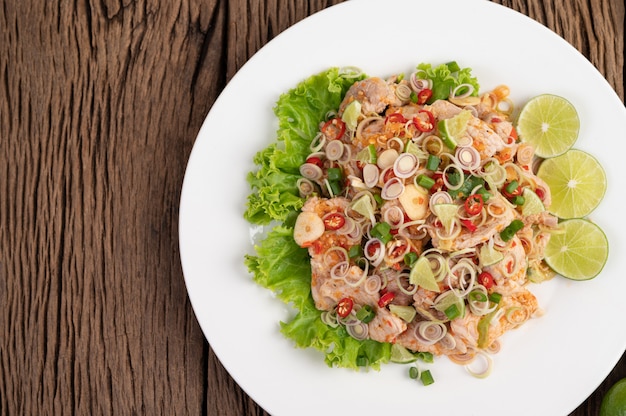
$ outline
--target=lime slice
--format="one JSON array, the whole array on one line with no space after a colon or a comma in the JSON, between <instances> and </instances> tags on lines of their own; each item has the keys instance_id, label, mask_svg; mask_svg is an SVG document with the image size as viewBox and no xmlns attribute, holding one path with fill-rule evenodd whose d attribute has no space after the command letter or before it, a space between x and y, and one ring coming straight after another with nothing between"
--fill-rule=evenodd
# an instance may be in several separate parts
<instances>
[{"instance_id":1,"label":"lime slice","mask_svg":"<svg viewBox=\"0 0 626 416\"><path fill-rule=\"evenodd\" d=\"M457 216L458 208L457 204L443 203L435 204L432 208L434 213L438 218L441 222L446 232L449 232Z\"/></svg>"},{"instance_id":2,"label":"lime slice","mask_svg":"<svg viewBox=\"0 0 626 416\"><path fill-rule=\"evenodd\" d=\"M391 347L390 361L396 363L405 364L415 362L418 357L405 347L397 343L393 343Z\"/></svg>"},{"instance_id":3,"label":"lime slice","mask_svg":"<svg viewBox=\"0 0 626 416\"><path fill-rule=\"evenodd\" d=\"M552 202L548 210L557 216L564 219L585 217L595 209L604 196L607 184L605 171L596 159L584 151L572 149L562 155L543 161L538 170L537 176L548 184L550 189Z\"/></svg>"},{"instance_id":4,"label":"lime slice","mask_svg":"<svg viewBox=\"0 0 626 416\"><path fill-rule=\"evenodd\" d=\"M504 257L503 253L497 250L492 246L488 244L483 244L480 249L479 254L479 260L482 267L493 265L501 261Z\"/></svg>"},{"instance_id":5,"label":"lime slice","mask_svg":"<svg viewBox=\"0 0 626 416\"><path fill-rule=\"evenodd\" d=\"M342 115L342 120L346 125L347 128L352 131L356 129L358 123L358 119L361 114L361 104L358 100L354 100L346 107Z\"/></svg>"},{"instance_id":6,"label":"lime slice","mask_svg":"<svg viewBox=\"0 0 626 416\"><path fill-rule=\"evenodd\" d=\"M543 158L558 156L569 150L577 139L580 125L578 114L574 106L567 99L551 94L543 94L530 99L521 110L517 122L517 132L521 140L534 146L536 155Z\"/></svg>"},{"instance_id":7,"label":"lime slice","mask_svg":"<svg viewBox=\"0 0 626 416\"><path fill-rule=\"evenodd\" d=\"M405 322L410 323L415 318L417 311L413 306L409 306L390 304L389 307L390 312L404 320Z\"/></svg>"},{"instance_id":8,"label":"lime slice","mask_svg":"<svg viewBox=\"0 0 626 416\"><path fill-rule=\"evenodd\" d=\"M438 285L434 274L430 265L430 261L426 257L422 256L416 262L412 268L409 275L409 280L411 284L417 285L427 290L430 290L436 292L440 292L439 285Z\"/></svg>"},{"instance_id":9,"label":"lime slice","mask_svg":"<svg viewBox=\"0 0 626 416\"><path fill-rule=\"evenodd\" d=\"M534 191L529 188L524 188L522 195L524 199L524 202L521 207L522 215L527 216L537 214L541 212L545 211L545 207L542 201L539 197Z\"/></svg>"},{"instance_id":10,"label":"lime slice","mask_svg":"<svg viewBox=\"0 0 626 416\"><path fill-rule=\"evenodd\" d=\"M599 416L626 416L626 378L623 378L616 382L608 391L603 398L600 410Z\"/></svg>"},{"instance_id":11,"label":"lime slice","mask_svg":"<svg viewBox=\"0 0 626 416\"><path fill-rule=\"evenodd\" d=\"M561 222L560 226L562 232L552 234L545 249L545 261L555 272L567 278L575 280L588 280L598 275L603 268L608 258L608 240L602 229L587 219L572 219Z\"/></svg>"},{"instance_id":12,"label":"lime slice","mask_svg":"<svg viewBox=\"0 0 626 416\"><path fill-rule=\"evenodd\" d=\"M374 213L374 208L372 200L369 195L365 194L360 197L351 204L351 209L368 219L372 218Z\"/></svg>"},{"instance_id":13,"label":"lime slice","mask_svg":"<svg viewBox=\"0 0 626 416\"><path fill-rule=\"evenodd\" d=\"M469 121L473 116L469 110L463 110L452 118L440 120L437 125L442 139L445 145L453 151L456 147L458 140L466 134L467 125Z\"/></svg>"}]
</instances>

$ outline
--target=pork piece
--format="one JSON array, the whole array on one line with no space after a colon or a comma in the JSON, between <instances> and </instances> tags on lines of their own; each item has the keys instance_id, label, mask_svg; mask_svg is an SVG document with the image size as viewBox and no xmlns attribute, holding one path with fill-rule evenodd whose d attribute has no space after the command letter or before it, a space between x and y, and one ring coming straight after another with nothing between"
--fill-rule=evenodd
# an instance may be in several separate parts
<instances>
[{"instance_id":1,"label":"pork piece","mask_svg":"<svg viewBox=\"0 0 626 416\"><path fill-rule=\"evenodd\" d=\"M487 122L473 116L469 121L467 127L467 135L472 138L472 146L477 150L483 160L492 157L497 153L503 151L508 140L508 133L505 138L501 137Z\"/></svg>"},{"instance_id":2,"label":"pork piece","mask_svg":"<svg viewBox=\"0 0 626 416\"><path fill-rule=\"evenodd\" d=\"M333 293L339 289L327 284L331 277L330 271L333 264L327 264L328 259L325 259L325 254L328 249L332 247L342 247L347 248L350 244L346 236L333 231L325 231L314 241L309 242L308 249L311 260L312 281L311 283L312 295L318 309L323 310L327 310L332 309L340 298L336 299ZM349 202L346 198L338 197L330 199L315 197L311 197L305 203L301 210L303 214L313 214L321 219L328 213L341 212L348 206ZM350 270L350 273L356 273L356 270ZM343 284L348 285L344 280Z\"/></svg>"},{"instance_id":3,"label":"pork piece","mask_svg":"<svg viewBox=\"0 0 626 416\"><path fill-rule=\"evenodd\" d=\"M424 352L429 352L436 355L464 354L467 350L464 343L455 339L450 333L447 333L443 340L433 343L426 343L419 338L416 334L417 327L420 321L414 320L407 326L407 330L398 336L396 342L401 345L413 351Z\"/></svg>"},{"instance_id":4,"label":"pork piece","mask_svg":"<svg viewBox=\"0 0 626 416\"><path fill-rule=\"evenodd\" d=\"M498 134L504 143L508 143L511 132L513 128L513 124L507 120L501 120L503 121L496 122L491 124L496 134Z\"/></svg>"},{"instance_id":5,"label":"pork piece","mask_svg":"<svg viewBox=\"0 0 626 416\"><path fill-rule=\"evenodd\" d=\"M406 120L410 120L417 116L424 107L413 103L408 104L400 107L389 107L387 111L387 115L392 115L390 114L398 113L402 115Z\"/></svg>"},{"instance_id":6,"label":"pork piece","mask_svg":"<svg viewBox=\"0 0 626 416\"><path fill-rule=\"evenodd\" d=\"M504 258L499 262L489 266L484 267L483 271L490 273L494 279L499 288L504 287L510 282L514 282L518 285L522 285L526 283L526 273L527 263L526 252L522 243L518 236L514 236L509 242L504 253Z\"/></svg>"},{"instance_id":7,"label":"pork piece","mask_svg":"<svg viewBox=\"0 0 626 416\"><path fill-rule=\"evenodd\" d=\"M457 342L457 343L461 343L469 347L477 347L479 335L478 330L478 323L481 317L466 310L465 315L450 321L450 332Z\"/></svg>"},{"instance_id":8,"label":"pork piece","mask_svg":"<svg viewBox=\"0 0 626 416\"><path fill-rule=\"evenodd\" d=\"M499 217L492 217L485 223L480 225L473 233L464 227L460 233L455 239L442 239L437 234L437 229L431 226L428 230L431 237L433 246L446 251L454 251L477 246L488 241L493 236L501 231L507 226L517 217L517 213L508 202L504 202L498 205L504 210ZM496 195L492 199L498 198L505 200L501 195Z\"/></svg>"},{"instance_id":9,"label":"pork piece","mask_svg":"<svg viewBox=\"0 0 626 416\"><path fill-rule=\"evenodd\" d=\"M468 347L477 348L486 348L505 333L516 328L528 320L533 317L538 308L538 304L534 295L524 288L519 288L521 289L512 295L503 297L499 306L500 310L491 315L478 316L468 311L464 317L460 317L450 322L450 332L456 340L462 342ZM487 332L484 344L479 346L479 324L483 319L490 320L488 325L485 326Z\"/></svg>"},{"instance_id":10,"label":"pork piece","mask_svg":"<svg viewBox=\"0 0 626 416\"><path fill-rule=\"evenodd\" d=\"M354 83L347 92L339 108L339 115L341 116L348 105L355 100L361 102L361 112L367 116L375 114L382 114L388 106L400 106L404 103L397 97L395 92L396 84L387 82L380 78L376 77L371 77Z\"/></svg>"},{"instance_id":11,"label":"pork piece","mask_svg":"<svg viewBox=\"0 0 626 416\"><path fill-rule=\"evenodd\" d=\"M497 123L491 124L477 117L472 116L468 122L466 134L472 139L472 146L478 150L482 159L488 158L505 149L513 125L507 121L502 121ZM424 108L430 111L437 120L448 119L454 117L464 109L446 100L438 100Z\"/></svg>"},{"instance_id":12,"label":"pork piece","mask_svg":"<svg viewBox=\"0 0 626 416\"><path fill-rule=\"evenodd\" d=\"M540 188L543 193L542 201L546 209L550 207L551 203L551 193L549 185L544 181L537 176L533 174L528 173L527 176L534 183L537 188Z\"/></svg>"},{"instance_id":13,"label":"pork piece","mask_svg":"<svg viewBox=\"0 0 626 416\"><path fill-rule=\"evenodd\" d=\"M409 295L400 290L398 283L397 274L395 273L389 273L386 289L388 292L392 292L396 295L393 300L393 304L398 305L407 306L411 304L413 300L412 295Z\"/></svg>"},{"instance_id":14,"label":"pork piece","mask_svg":"<svg viewBox=\"0 0 626 416\"><path fill-rule=\"evenodd\" d=\"M317 262L312 260L312 293L317 310L332 310L340 300L345 297L351 297L355 304L364 305L376 305L380 297L378 293L370 294L365 291L363 285L354 286L350 284L343 278L333 278L330 274L328 267L321 265ZM362 270L357 266L351 266L347 278L351 282L356 282L358 278L362 275Z\"/></svg>"},{"instance_id":15,"label":"pork piece","mask_svg":"<svg viewBox=\"0 0 626 416\"><path fill-rule=\"evenodd\" d=\"M425 106L424 109L430 111L437 120L446 119L452 118L461 112L462 108L446 100L436 100L430 105Z\"/></svg>"},{"instance_id":16,"label":"pork piece","mask_svg":"<svg viewBox=\"0 0 626 416\"><path fill-rule=\"evenodd\" d=\"M375 341L384 342L389 342L394 343L399 335L406 331L407 325L405 321L393 314L388 309L376 307L376 316L368 323L369 337Z\"/></svg>"}]
</instances>

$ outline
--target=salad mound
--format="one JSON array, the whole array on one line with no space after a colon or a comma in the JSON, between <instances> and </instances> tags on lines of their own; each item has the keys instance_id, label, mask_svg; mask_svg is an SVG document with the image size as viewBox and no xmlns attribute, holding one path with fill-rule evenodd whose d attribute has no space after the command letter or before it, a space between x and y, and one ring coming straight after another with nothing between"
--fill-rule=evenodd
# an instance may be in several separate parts
<instances>
[{"instance_id":1,"label":"salad mound","mask_svg":"<svg viewBox=\"0 0 626 416\"><path fill-rule=\"evenodd\" d=\"M411 354L446 356L460 364L468 364L475 356L499 351L499 337L542 312L535 297L528 289L527 282L541 282L556 275L544 261L544 250L560 220L548 211L551 201L550 188L535 174L536 162L533 145L520 141L511 119L514 107L506 85L480 95L478 82L469 69L452 62L436 66L421 63L409 76L397 75L386 79L366 76L358 71L333 68L313 76L281 96L274 110L279 120L278 141L257 154L254 161L260 168L247 176L252 189L244 217L252 223L271 226L267 236L255 247L257 255L247 255L245 261L256 282L276 293L278 297L298 310L294 318L281 324L281 331L300 347L313 347L322 352L328 365L352 368L378 368L400 351Z\"/></svg>"}]
</instances>

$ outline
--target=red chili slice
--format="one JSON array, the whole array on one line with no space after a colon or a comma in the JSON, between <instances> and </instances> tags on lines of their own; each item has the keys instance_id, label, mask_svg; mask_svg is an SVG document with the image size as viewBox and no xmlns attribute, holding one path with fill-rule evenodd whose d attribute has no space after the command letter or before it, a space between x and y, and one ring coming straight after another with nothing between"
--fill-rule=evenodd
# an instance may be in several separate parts
<instances>
[{"instance_id":1,"label":"red chili slice","mask_svg":"<svg viewBox=\"0 0 626 416\"><path fill-rule=\"evenodd\" d=\"M306 159L306 163L310 163L315 165L321 168L323 168L323 163L320 157L312 156Z\"/></svg>"},{"instance_id":2,"label":"red chili slice","mask_svg":"<svg viewBox=\"0 0 626 416\"><path fill-rule=\"evenodd\" d=\"M470 220L466 219L462 219L461 221L462 225L466 227L471 233L475 232L477 230L477 226Z\"/></svg>"},{"instance_id":3,"label":"red chili slice","mask_svg":"<svg viewBox=\"0 0 626 416\"><path fill-rule=\"evenodd\" d=\"M435 173L431 178L435 180L435 184L430 188L430 193L433 194L436 192L447 189L443 180L443 177L441 173Z\"/></svg>"},{"instance_id":4,"label":"red chili slice","mask_svg":"<svg viewBox=\"0 0 626 416\"><path fill-rule=\"evenodd\" d=\"M382 308L386 306L390 303L392 302L395 297L395 293L393 292L385 292L380 298L378 302L378 306Z\"/></svg>"},{"instance_id":5,"label":"red chili slice","mask_svg":"<svg viewBox=\"0 0 626 416\"><path fill-rule=\"evenodd\" d=\"M348 316L351 312L353 308L354 304L353 300L351 298L347 297L346 298L342 298L338 303L336 307L336 311L338 316L342 318L344 318Z\"/></svg>"},{"instance_id":6,"label":"red chili slice","mask_svg":"<svg viewBox=\"0 0 626 416\"><path fill-rule=\"evenodd\" d=\"M367 255L371 257L373 257L376 253L381 247L381 246L380 242L376 241L372 241L367 247Z\"/></svg>"},{"instance_id":7,"label":"red chili slice","mask_svg":"<svg viewBox=\"0 0 626 416\"><path fill-rule=\"evenodd\" d=\"M389 115L385 118L385 123L391 122L400 123L406 123L408 120L400 113L393 113Z\"/></svg>"},{"instance_id":8,"label":"red chili slice","mask_svg":"<svg viewBox=\"0 0 626 416\"><path fill-rule=\"evenodd\" d=\"M535 190L535 192L539 198L543 201L545 197L546 196L545 191L543 188L537 187Z\"/></svg>"},{"instance_id":9,"label":"red chili slice","mask_svg":"<svg viewBox=\"0 0 626 416\"><path fill-rule=\"evenodd\" d=\"M505 183L501 190L502 194L508 198L512 198L516 196L521 195L523 190L521 186L517 186L517 188L511 192L507 189L511 184L511 182L506 182L508 183Z\"/></svg>"},{"instance_id":10,"label":"red chili slice","mask_svg":"<svg viewBox=\"0 0 626 416\"><path fill-rule=\"evenodd\" d=\"M481 212L484 206L484 201L482 195L478 194L471 194L465 201L464 206L467 213L472 216L477 215Z\"/></svg>"},{"instance_id":11,"label":"red chili slice","mask_svg":"<svg viewBox=\"0 0 626 416\"><path fill-rule=\"evenodd\" d=\"M422 105L424 105L432 96L432 90L427 88L425 88L420 91L417 95L417 104Z\"/></svg>"},{"instance_id":12,"label":"red chili slice","mask_svg":"<svg viewBox=\"0 0 626 416\"><path fill-rule=\"evenodd\" d=\"M385 183L396 176L394 172L393 168L390 168L385 171L384 170L382 182Z\"/></svg>"},{"instance_id":13,"label":"red chili slice","mask_svg":"<svg viewBox=\"0 0 626 416\"><path fill-rule=\"evenodd\" d=\"M483 272L481 273L480 273L477 279L479 283L485 287L487 289L492 288L495 283L495 281L492 275L488 272Z\"/></svg>"},{"instance_id":14,"label":"red chili slice","mask_svg":"<svg viewBox=\"0 0 626 416\"><path fill-rule=\"evenodd\" d=\"M333 118L325 123L322 128L321 131L326 137L328 140L332 140L339 139L344 135L346 128L345 123L339 118Z\"/></svg>"},{"instance_id":15,"label":"red chili slice","mask_svg":"<svg viewBox=\"0 0 626 416\"><path fill-rule=\"evenodd\" d=\"M332 231L337 230L343 227L346 221L344 215L337 213L332 213L324 216L323 221L326 229Z\"/></svg>"},{"instance_id":16,"label":"red chili slice","mask_svg":"<svg viewBox=\"0 0 626 416\"><path fill-rule=\"evenodd\" d=\"M429 132L435 129L435 117L430 111L426 110L420 110L417 117L416 115L413 119L413 122L418 130L422 132ZM418 115L423 114L428 118L426 120Z\"/></svg>"}]
</instances>

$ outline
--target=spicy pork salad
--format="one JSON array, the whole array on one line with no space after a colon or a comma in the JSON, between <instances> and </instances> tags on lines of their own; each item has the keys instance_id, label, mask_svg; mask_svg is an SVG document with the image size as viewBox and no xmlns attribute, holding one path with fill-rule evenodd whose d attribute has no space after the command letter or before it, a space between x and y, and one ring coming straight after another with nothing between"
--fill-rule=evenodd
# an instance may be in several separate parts
<instances>
[{"instance_id":1,"label":"spicy pork salad","mask_svg":"<svg viewBox=\"0 0 626 416\"><path fill-rule=\"evenodd\" d=\"M484 93L469 69L452 62L436 66L421 63L413 73L383 78L366 76L357 70L333 68L313 76L281 96L274 110L279 120L278 140L256 155L258 170L247 175L252 189L244 217L253 224L270 225L268 234L255 248L257 254L246 256L246 263L256 282L270 289L298 310L294 318L281 324L281 331L300 347L313 347L323 352L327 365L353 368L378 367L391 359L394 349L433 356L446 356L456 363L469 363L477 354L497 353L500 336L542 313L536 298L528 288L528 282L542 282L555 274L544 262L544 251L552 233L558 228L559 219L544 208L551 206L551 188L536 175L534 146L520 141L512 121L513 105L506 85Z\"/></svg>"}]
</instances>

